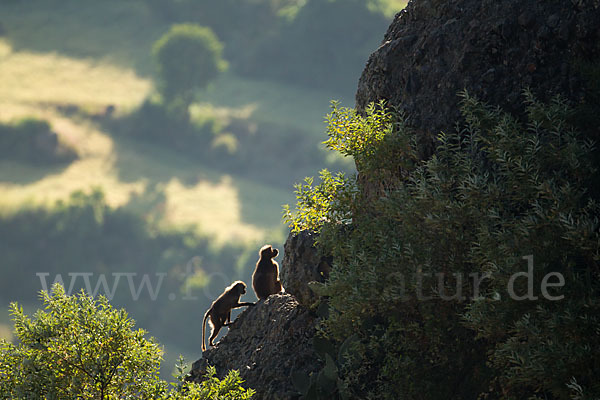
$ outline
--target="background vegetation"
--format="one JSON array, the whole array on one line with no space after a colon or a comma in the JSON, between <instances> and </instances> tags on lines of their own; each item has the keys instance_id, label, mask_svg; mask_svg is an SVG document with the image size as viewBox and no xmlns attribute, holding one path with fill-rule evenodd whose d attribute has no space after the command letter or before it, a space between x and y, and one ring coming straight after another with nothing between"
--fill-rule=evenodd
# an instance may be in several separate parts
<instances>
[{"instance_id":1,"label":"background vegetation","mask_svg":"<svg viewBox=\"0 0 600 400\"><path fill-rule=\"evenodd\" d=\"M287 231L280 221L281 204L292 201L291 184L325 165L352 171L352 163L327 155L319 145L323 138L323 115L331 98L351 103L358 76L370 52L377 47L392 16L405 2L394 0L353 1L293 0L261 1L119 0L9 0L0 2L0 189L0 265L4 274L0 288L0 335L15 340L7 304L15 299L28 311L39 307L36 299L42 283L36 273L46 273L49 285L60 274L69 290L70 273L87 273L93 290L103 273L111 290L115 273L147 274L156 286L156 274L167 273L155 301L145 288L135 301L125 278L119 283L111 302L125 309L166 348L163 376L167 378L179 352L194 360L200 353L199 321L205 309L225 285L238 278L248 282L259 246L268 241L281 248ZM160 74L151 48L175 24L194 24L212 31L223 46L222 57L230 68L190 94L184 118L165 103L161 95ZM87 285L80 275L71 289L72 294ZM189 293L198 299L185 300Z\"/></svg>"}]
</instances>

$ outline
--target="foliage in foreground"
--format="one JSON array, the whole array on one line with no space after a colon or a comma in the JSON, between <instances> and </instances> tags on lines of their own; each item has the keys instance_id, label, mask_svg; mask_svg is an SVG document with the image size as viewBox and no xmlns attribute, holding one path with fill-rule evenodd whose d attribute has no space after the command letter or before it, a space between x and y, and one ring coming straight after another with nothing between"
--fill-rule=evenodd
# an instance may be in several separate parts
<instances>
[{"instance_id":1,"label":"foliage in foreground","mask_svg":"<svg viewBox=\"0 0 600 400\"><path fill-rule=\"evenodd\" d=\"M151 339L146 338L146 332L134 327L134 322L124 310L113 309L104 297L93 298L83 293L71 296L66 295L63 287L57 284L53 288L51 293L41 292L45 310L39 310L29 318L15 302L11 306L18 345L0 342L0 397L7 399L49 398L56 399L114 399L118 398L153 399L221 399L244 400L252 397L253 391L242 388L239 374L233 370L223 381L216 378L214 369L209 370L205 381L200 385L185 383L173 385L159 379L158 375L162 354L160 346Z\"/></svg>"},{"instance_id":2,"label":"foliage in foreground","mask_svg":"<svg viewBox=\"0 0 600 400\"><path fill-rule=\"evenodd\" d=\"M399 116L380 104L371 106L363 117L352 110L335 107L329 118L329 147L354 158L360 173L356 179L322 173L322 182L314 187L311 181L297 187L298 206L295 212L287 209L285 217L295 230L310 229L320 232L320 248L335 258L329 282L318 291L329 296L329 317L322 323L322 335L343 350L330 356L337 364L328 375L338 380L336 390L344 398L411 399L485 398L518 399L593 399L600 396L600 365L593 349L600 348L600 283L600 237L598 232L600 208L588 191L595 172L593 144L584 140L567 122L570 110L559 98L542 105L526 92L527 125L510 115L484 105L464 93L461 109L467 124L456 132L439 135L437 153L428 161L418 161L414 135Z\"/></svg>"}]
</instances>

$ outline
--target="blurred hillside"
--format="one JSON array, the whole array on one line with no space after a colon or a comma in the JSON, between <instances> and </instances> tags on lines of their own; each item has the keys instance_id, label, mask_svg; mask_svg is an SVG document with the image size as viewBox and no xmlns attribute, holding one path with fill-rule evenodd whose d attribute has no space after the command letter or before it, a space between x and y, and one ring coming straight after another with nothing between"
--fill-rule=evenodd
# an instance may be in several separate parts
<instances>
[{"instance_id":1,"label":"blurred hillside","mask_svg":"<svg viewBox=\"0 0 600 400\"><path fill-rule=\"evenodd\" d=\"M252 1L132 0L128 1L54 0L6 0L0 3L0 228L3 279L0 288L0 335L9 338L7 304L15 299L27 307L38 308L37 293L60 274L68 290L86 289L112 295L115 306L124 307L167 348L167 369L180 352L191 358L198 356L201 314L222 288L234 279L249 280L259 245L268 241L281 248L286 232L280 221L282 204L293 202L292 184L324 167L352 170L354 166L326 155L319 143L325 139L323 119L332 98L351 106L354 87L370 51L378 46L383 29L405 2L394 0L351 1L303 0ZM153 43L175 23L190 22L210 27L224 45L224 56L231 68L194 96L187 121L174 119L162 104L155 88L156 67L151 52Z\"/></svg>"}]
</instances>

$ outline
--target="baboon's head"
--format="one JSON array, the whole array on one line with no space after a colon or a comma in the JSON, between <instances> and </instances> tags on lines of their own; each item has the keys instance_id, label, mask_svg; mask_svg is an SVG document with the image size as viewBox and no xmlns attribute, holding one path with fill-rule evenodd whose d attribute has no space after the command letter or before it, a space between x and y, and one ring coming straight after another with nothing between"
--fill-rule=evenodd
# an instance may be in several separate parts
<instances>
[{"instance_id":1,"label":"baboon's head","mask_svg":"<svg viewBox=\"0 0 600 400\"><path fill-rule=\"evenodd\" d=\"M246 285L244 282L240 281L237 281L234 283L233 290L236 292L241 295L246 293Z\"/></svg>"},{"instance_id":2,"label":"baboon's head","mask_svg":"<svg viewBox=\"0 0 600 400\"><path fill-rule=\"evenodd\" d=\"M266 260L271 259L278 256L278 250L274 248L270 245L264 245L260 250L259 254L261 259Z\"/></svg>"}]
</instances>

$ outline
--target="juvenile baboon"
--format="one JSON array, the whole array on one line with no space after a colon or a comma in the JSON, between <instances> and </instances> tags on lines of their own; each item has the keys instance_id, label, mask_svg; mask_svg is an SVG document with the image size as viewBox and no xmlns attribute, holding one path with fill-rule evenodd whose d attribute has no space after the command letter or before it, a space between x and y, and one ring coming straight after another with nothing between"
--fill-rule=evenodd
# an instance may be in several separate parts
<instances>
[{"instance_id":1,"label":"juvenile baboon","mask_svg":"<svg viewBox=\"0 0 600 400\"><path fill-rule=\"evenodd\" d=\"M205 333L206 321L210 316L209 324L211 327L211 335L209 339L209 345L214 346L213 342L222 327L231 325L231 309L246 306L252 306L255 304L247 302L239 303L240 296L246 293L246 284L241 281L236 281L226 288L222 294L215 300L207 311L204 316L202 327L202 351L206 351L205 340Z\"/></svg>"},{"instance_id":2,"label":"juvenile baboon","mask_svg":"<svg viewBox=\"0 0 600 400\"><path fill-rule=\"evenodd\" d=\"M277 262L272 259L278 255L278 250L269 245L264 245L259 252L259 259L252 277L252 287L258 299L266 299L269 295L279 293L283 291L281 283L279 279L279 267Z\"/></svg>"}]
</instances>

